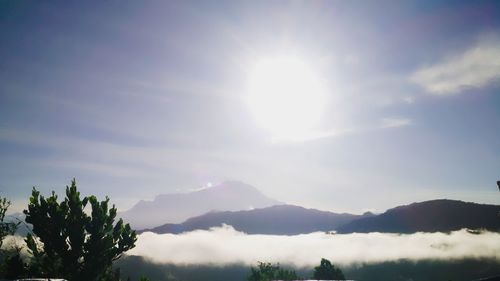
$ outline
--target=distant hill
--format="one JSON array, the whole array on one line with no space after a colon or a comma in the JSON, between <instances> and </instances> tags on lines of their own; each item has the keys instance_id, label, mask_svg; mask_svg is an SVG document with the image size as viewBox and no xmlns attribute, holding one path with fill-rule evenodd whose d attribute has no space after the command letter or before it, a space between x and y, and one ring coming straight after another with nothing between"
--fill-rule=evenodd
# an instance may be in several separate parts
<instances>
[{"instance_id":1,"label":"distant hill","mask_svg":"<svg viewBox=\"0 0 500 281\"><path fill-rule=\"evenodd\" d=\"M119 216L129 223L135 229L141 229L154 227L168 222L179 223L191 217L197 216L214 210L223 211L234 211L245 210L255 208L262 208L282 204L278 201L265 196L255 188L249 185L240 182L233 181L229 182L225 182L215 186L197 191L186 193L169 194L159 195L152 201L141 201L127 211L119 213Z\"/></svg>"},{"instance_id":2,"label":"distant hill","mask_svg":"<svg viewBox=\"0 0 500 281\"><path fill-rule=\"evenodd\" d=\"M28 233L32 232L32 225L25 222L25 217L26 217L23 213L17 212L5 216L5 217L4 221L10 223L14 223L18 224L15 234L22 236L26 236Z\"/></svg>"},{"instance_id":3,"label":"distant hill","mask_svg":"<svg viewBox=\"0 0 500 281\"><path fill-rule=\"evenodd\" d=\"M289 205L280 205L259 209L240 211L210 212L200 216L193 217L180 224L165 224L154 228L143 230L158 233L178 233L209 228L226 224L231 225L237 230L252 234L264 234L291 235L307 233L318 231L330 231L334 230L340 233L349 233L358 232L362 233L373 232L407 233L424 232L446 232L465 228L474 229L486 229L492 231L500 231L500 217L498 217L500 206L473 203L444 199L427 201L393 208L380 215L375 215L368 213L363 215L341 214Z\"/></svg>"},{"instance_id":4,"label":"distant hill","mask_svg":"<svg viewBox=\"0 0 500 281\"><path fill-rule=\"evenodd\" d=\"M424 232L447 232L464 228L475 229L485 229L493 231L500 231L500 218L498 214L500 210L500 206L481 204L452 200L441 199L411 204L390 209L384 213L376 216L358 219L350 222L338 228L338 233L345 233L362 232L360 233L375 232L405 233Z\"/></svg>"},{"instance_id":5,"label":"distant hill","mask_svg":"<svg viewBox=\"0 0 500 281\"><path fill-rule=\"evenodd\" d=\"M180 224L167 224L144 231L149 231L157 233L178 233L195 230L206 229L224 224L232 225L236 230L251 234L266 234L287 235L302 234L320 231L331 231L342 225L359 218L374 216L370 212L361 216L357 215L343 213L341 214L289 205L279 205L270 207L252 210L231 212L232 211L218 212L212 212L199 216L191 218Z\"/></svg>"}]
</instances>

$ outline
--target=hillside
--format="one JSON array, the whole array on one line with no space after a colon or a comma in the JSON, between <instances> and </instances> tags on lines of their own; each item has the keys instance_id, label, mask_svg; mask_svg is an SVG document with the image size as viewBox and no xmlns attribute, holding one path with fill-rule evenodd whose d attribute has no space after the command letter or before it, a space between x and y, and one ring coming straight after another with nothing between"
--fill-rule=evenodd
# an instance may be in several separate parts
<instances>
[{"instance_id":1,"label":"hillside","mask_svg":"<svg viewBox=\"0 0 500 281\"><path fill-rule=\"evenodd\" d=\"M372 232L380 232L403 233L449 231L458 230L463 228L476 229L485 229L493 231L500 231L500 218L498 214L500 210L500 206L473 203L454 200L440 199L411 204L390 209L384 213L376 216L358 219L344 225L338 228L338 233L348 233L359 232L363 233Z\"/></svg>"},{"instance_id":2,"label":"hillside","mask_svg":"<svg viewBox=\"0 0 500 281\"><path fill-rule=\"evenodd\" d=\"M191 218L180 224L167 224L144 231L151 231L157 233L178 233L201 229L207 229L224 224L232 225L236 230L251 234L266 234L289 235L309 233L317 231L331 231L342 225L359 218L373 216L369 213L362 216L343 213L341 214L289 205L279 205L270 207L252 210L231 212L232 211L220 212L212 212L199 216Z\"/></svg>"}]
</instances>

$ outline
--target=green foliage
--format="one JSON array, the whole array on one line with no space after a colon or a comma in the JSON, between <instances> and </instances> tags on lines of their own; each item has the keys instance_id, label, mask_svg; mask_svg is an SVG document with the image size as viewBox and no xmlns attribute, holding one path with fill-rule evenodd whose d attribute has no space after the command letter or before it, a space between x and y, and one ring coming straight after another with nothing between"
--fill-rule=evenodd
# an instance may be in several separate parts
<instances>
[{"instance_id":1,"label":"green foliage","mask_svg":"<svg viewBox=\"0 0 500 281\"><path fill-rule=\"evenodd\" d=\"M99 281L121 281L121 273L120 268L117 268L113 270L113 268L108 268L104 274L100 277Z\"/></svg>"},{"instance_id":2,"label":"green foliage","mask_svg":"<svg viewBox=\"0 0 500 281\"><path fill-rule=\"evenodd\" d=\"M109 197L100 202L93 196L81 198L76 186L76 182L73 178L70 187L66 186L66 198L59 203L57 195L53 192L49 198L40 197L40 192L33 188L28 207L24 212L26 216L26 222L33 225L33 232L36 236L29 234L25 240L32 255L31 269L40 276L65 278L73 281L106 279L113 261L119 259L122 253L135 247L136 233L120 219L116 224L114 223L117 211L115 207L109 208ZM86 214L85 209L90 202L91 215Z\"/></svg>"},{"instance_id":3,"label":"green foliage","mask_svg":"<svg viewBox=\"0 0 500 281\"><path fill-rule=\"evenodd\" d=\"M328 260L323 258L321 261L320 265L314 268L314 270L313 279L320 280L345 280L345 279L344 275L340 269L331 264L332 263Z\"/></svg>"},{"instance_id":4,"label":"green foliage","mask_svg":"<svg viewBox=\"0 0 500 281\"><path fill-rule=\"evenodd\" d=\"M16 279L21 278L28 277L28 270L27 266L21 257L20 252L21 248L17 248L8 252L4 257L1 267L1 273L2 271L1 277L8 279Z\"/></svg>"},{"instance_id":5,"label":"green foliage","mask_svg":"<svg viewBox=\"0 0 500 281\"><path fill-rule=\"evenodd\" d=\"M290 270L282 269L279 264L275 265L268 263L259 262L258 268L251 267L251 273L247 280L250 281L259 281L282 280L296 280L303 279L298 277L294 270Z\"/></svg>"}]
</instances>

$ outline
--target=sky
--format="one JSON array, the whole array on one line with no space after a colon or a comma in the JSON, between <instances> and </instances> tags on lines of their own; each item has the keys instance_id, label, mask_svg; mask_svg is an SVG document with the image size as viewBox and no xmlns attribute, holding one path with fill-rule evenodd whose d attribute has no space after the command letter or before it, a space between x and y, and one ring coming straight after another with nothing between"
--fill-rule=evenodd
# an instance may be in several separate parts
<instances>
[{"instance_id":1,"label":"sky","mask_svg":"<svg viewBox=\"0 0 500 281\"><path fill-rule=\"evenodd\" d=\"M500 198L495 182L500 179L500 5L497 1L87 1L7 1L0 1L0 194L11 199L14 212L24 209L33 185L46 194L53 190L62 195L65 186L75 177L82 193L109 197L123 211L141 199L151 199L158 194L182 192L228 180L239 180L254 186L267 195L281 201L319 209L360 213L367 210L380 211L401 204L440 198L500 204ZM275 95L273 89L283 91L284 95Z\"/></svg>"}]
</instances>

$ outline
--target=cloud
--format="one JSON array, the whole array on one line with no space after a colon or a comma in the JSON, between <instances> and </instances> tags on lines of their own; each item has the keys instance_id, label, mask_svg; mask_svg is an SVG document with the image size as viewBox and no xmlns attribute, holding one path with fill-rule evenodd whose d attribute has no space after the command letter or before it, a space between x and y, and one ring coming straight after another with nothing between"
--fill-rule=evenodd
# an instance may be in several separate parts
<instances>
[{"instance_id":1,"label":"cloud","mask_svg":"<svg viewBox=\"0 0 500 281\"><path fill-rule=\"evenodd\" d=\"M411 81L423 87L427 92L437 95L450 95L459 93L470 88L480 88L485 86L500 78L500 40L483 40L463 53L450 58L433 65L417 70L411 77Z\"/></svg>"},{"instance_id":2,"label":"cloud","mask_svg":"<svg viewBox=\"0 0 500 281\"><path fill-rule=\"evenodd\" d=\"M23 256L29 256L29 253L24 240L25 238L18 235L9 235L5 237L1 247L1 250L6 251L6 250L17 249L21 249L20 254Z\"/></svg>"},{"instance_id":3,"label":"cloud","mask_svg":"<svg viewBox=\"0 0 500 281\"><path fill-rule=\"evenodd\" d=\"M358 131L354 129L334 129L336 130L313 131L305 133L301 135L288 136L282 137L284 136L274 136L270 138L271 143L294 142L300 142L298 143L312 141L320 139L343 136Z\"/></svg>"},{"instance_id":4,"label":"cloud","mask_svg":"<svg viewBox=\"0 0 500 281\"><path fill-rule=\"evenodd\" d=\"M381 121L380 129L392 128L395 128L407 126L412 124L412 120L407 118L383 118Z\"/></svg>"},{"instance_id":5,"label":"cloud","mask_svg":"<svg viewBox=\"0 0 500 281\"><path fill-rule=\"evenodd\" d=\"M402 118L396 117L394 118L384 118L380 119L379 124L371 124L364 127L360 127L344 128L334 129L321 131L317 131L309 132L306 134L294 136L280 137L273 137L270 139L271 143L296 142L303 142L314 141L320 139L338 137L354 134L364 133L375 130L397 128L412 125L412 120L408 118Z\"/></svg>"},{"instance_id":6,"label":"cloud","mask_svg":"<svg viewBox=\"0 0 500 281\"><path fill-rule=\"evenodd\" d=\"M415 97L411 96L407 96L403 98L403 101L407 104L413 104L415 101Z\"/></svg>"},{"instance_id":7,"label":"cloud","mask_svg":"<svg viewBox=\"0 0 500 281\"><path fill-rule=\"evenodd\" d=\"M127 254L139 255L158 263L191 264L217 264L221 265L238 263L249 264L254 264L258 261L263 261L287 263L297 266L314 266L321 257L327 258L338 264L351 264L390 261L394 261L402 259L416 260L431 259L446 260L468 258L489 258L500 259L500 233L484 232L476 235L463 230L447 233L389 234L385 233L351 234L333 235L320 232L302 235L289 236L267 235L249 235L235 230L230 226L225 225L221 227L190 232L182 234L157 234L149 232L139 235L136 247Z\"/></svg>"}]
</instances>

